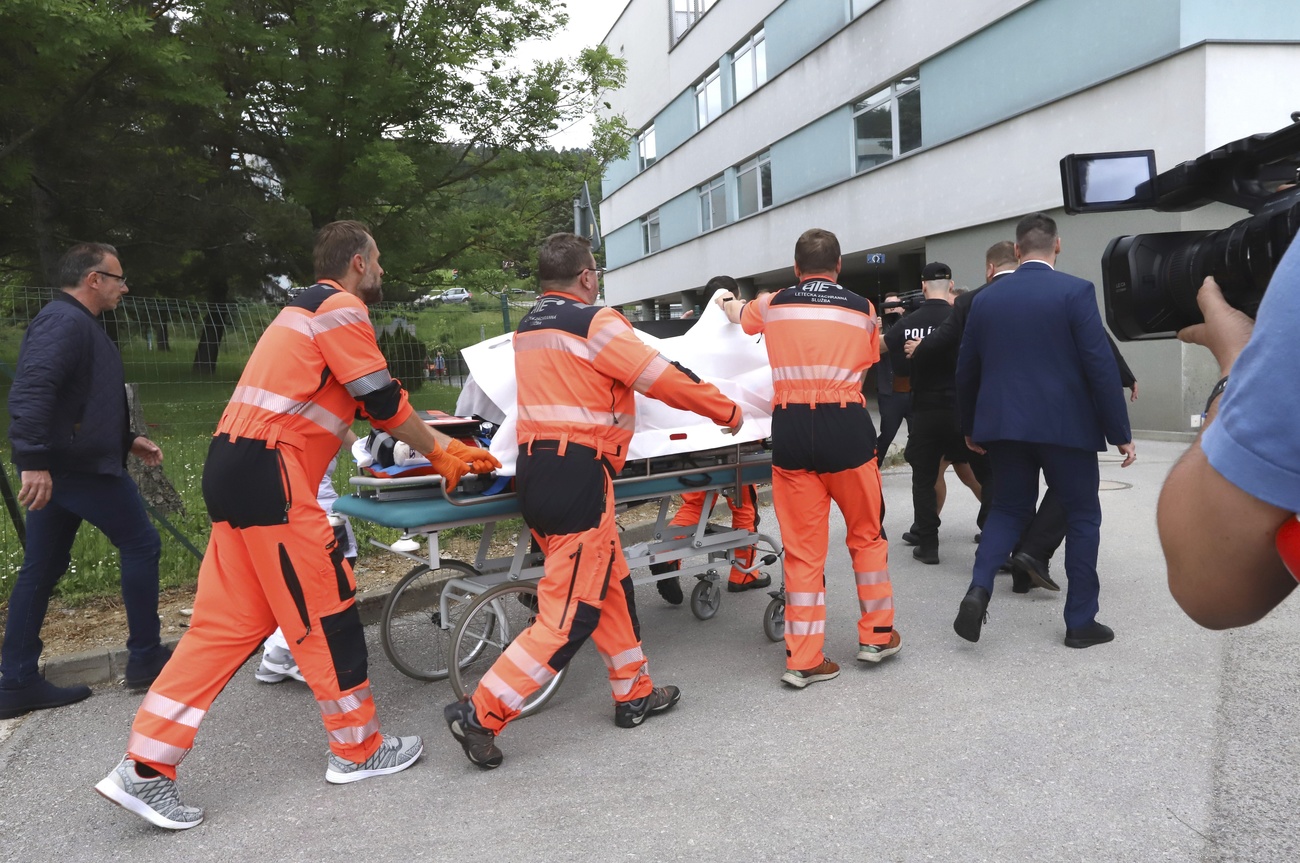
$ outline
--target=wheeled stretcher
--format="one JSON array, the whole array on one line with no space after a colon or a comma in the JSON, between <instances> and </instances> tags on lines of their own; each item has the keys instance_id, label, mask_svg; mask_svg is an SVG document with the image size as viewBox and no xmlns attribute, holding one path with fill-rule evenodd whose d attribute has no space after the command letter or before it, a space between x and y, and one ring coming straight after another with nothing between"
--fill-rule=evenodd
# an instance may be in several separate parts
<instances>
[{"instance_id":1,"label":"wheeled stretcher","mask_svg":"<svg viewBox=\"0 0 1300 863\"><path fill-rule=\"evenodd\" d=\"M515 493L480 495L468 489L447 495L439 476L403 478L352 477L355 493L334 502L335 512L403 531L403 538L390 545L371 541L418 564L393 587L382 610L380 632L384 652L401 672L420 681L449 678L457 696L468 695L510 642L531 623L536 609L536 583L543 573L543 560L527 530L519 530L511 556L492 557L491 544L499 522L520 517ZM720 449L630 462L614 481L617 508L657 504L655 523L622 534L624 555L636 586L668 577L698 578L690 596L690 610L702 621L714 616L721 605L723 579L735 562L735 550L756 544L754 563L741 571L780 564L781 545L767 534L712 525L707 520L719 495L736 494L741 486L771 482L771 456L757 444L742 444ZM467 525L484 526L473 563L442 558L438 533ZM688 528L669 525L672 496L700 490L710 495L691 534L677 539ZM526 703L523 714L535 711L550 698L564 677L563 671ZM773 614L783 614L783 601L774 613L777 597L765 616L765 631L772 637ZM656 575L644 567L678 561L680 569Z\"/></svg>"}]
</instances>

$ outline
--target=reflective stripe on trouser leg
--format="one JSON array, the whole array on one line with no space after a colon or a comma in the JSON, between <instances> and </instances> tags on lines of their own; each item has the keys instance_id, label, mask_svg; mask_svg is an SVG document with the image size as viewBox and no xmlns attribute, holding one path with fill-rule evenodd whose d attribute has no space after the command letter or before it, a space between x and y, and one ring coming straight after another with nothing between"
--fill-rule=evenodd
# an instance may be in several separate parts
<instances>
[{"instance_id":1,"label":"reflective stripe on trouser leg","mask_svg":"<svg viewBox=\"0 0 1300 863\"><path fill-rule=\"evenodd\" d=\"M471 698L478 718L487 729L498 732L516 716L524 701L570 661L577 649L599 629L602 637L598 644L605 655L614 657L639 646L637 627L619 582L628 573L617 541L612 484L606 474L605 509L596 528L567 535L537 536L545 556L544 574L538 585L538 610L534 623L519 636L486 674ZM637 665L631 661L613 673L634 676ZM638 682L633 692L650 689L648 676L643 683Z\"/></svg>"},{"instance_id":2,"label":"reflective stripe on trouser leg","mask_svg":"<svg viewBox=\"0 0 1300 863\"><path fill-rule=\"evenodd\" d=\"M593 642L609 670L611 691L616 702L635 700L649 694L653 687L639 635L639 623L636 613L634 591L628 569L620 547L617 551L600 620L593 634Z\"/></svg>"},{"instance_id":3,"label":"reflective stripe on trouser leg","mask_svg":"<svg viewBox=\"0 0 1300 863\"><path fill-rule=\"evenodd\" d=\"M177 767L193 746L199 725L217 694L275 627L274 615L261 593L251 560L241 543L230 543L232 531L226 524L215 524L201 568L191 621L172 657L146 695L134 719L126 753L133 759L175 780ZM238 602L229 601L231 596L240 597Z\"/></svg>"},{"instance_id":4,"label":"reflective stripe on trouser leg","mask_svg":"<svg viewBox=\"0 0 1300 863\"><path fill-rule=\"evenodd\" d=\"M822 663L825 626L825 564L828 542L828 522L831 497L818 474L809 471L789 470L773 466L773 501L784 545L786 599L785 620L786 668L805 671Z\"/></svg>"},{"instance_id":5,"label":"reflective stripe on trouser leg","mask_svg":"<svg viewBox=\"0 0 1300 863\"><path fill-rule=\"evenodd\" d=\"M873 459L859 467L821 476L830 494L843 514L846 526L846 543L853 562L861 614L858 625L858 637L861 644L886 644L890 639L894 621L894 610L887 562L888 544L881 535L882 496L879 468Z\"/></svg>"}]
</instances>

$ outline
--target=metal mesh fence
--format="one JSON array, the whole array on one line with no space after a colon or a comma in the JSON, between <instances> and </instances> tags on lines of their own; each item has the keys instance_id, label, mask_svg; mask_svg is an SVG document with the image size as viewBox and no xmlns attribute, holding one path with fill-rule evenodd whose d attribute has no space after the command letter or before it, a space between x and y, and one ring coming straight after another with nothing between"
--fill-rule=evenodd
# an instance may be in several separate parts
<instances>
[{"instance_id":1,"label":"metal mesh fence","mask_svg":"<svg viewBox=\"0 0 1300 863\"><path fill-rule=\"evenodd\" d=\"M160 514L195 547L205 548L209 526L201 494L201 473L210 437L258 338L282 307L277 303L218 304L125 296L116 310L103 314L103 325L120 350L128 384L135 385L148 434L164 451L163 473L179 494L184 509ZM410 304L381 304L370 309L380 346L395 376L403 381L416 408L452 410L466 373L459 349L509 329L523 312L487 296L474 302L423 309ZM30 320L53 298L53 289L0 286L0 393L6 405L23 335ZM117 552L97 530L80 531L69 573L59 588L68 597L84 592L110 592L118 577ZM22 547L14 524L7 514L0 514L0 600L7 596L22 559ZM185 583L197 574L197 561L181 541L164 530L163 586ZM7 433L0 442L1 464L15 493L21 483L11 462ZM345 494L352 463L343 459L334 483ZM364 422L356 427L359 434L367 433ZM440 350L444 363L435 362Z\"/></svg>"}]
</instances>

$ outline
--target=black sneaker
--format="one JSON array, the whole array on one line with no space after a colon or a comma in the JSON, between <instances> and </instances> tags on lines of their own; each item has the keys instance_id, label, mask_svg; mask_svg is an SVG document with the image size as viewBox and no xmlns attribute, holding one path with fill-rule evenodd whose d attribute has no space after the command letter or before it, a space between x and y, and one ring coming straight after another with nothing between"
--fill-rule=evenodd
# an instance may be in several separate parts
<instances>
[{"instance_id":1,"label":"black sneaker","mask_svg":"<svg viewBox=\"0 0 1300 863\"><path fill-rule=\"evenodd\" d=\"M657 591L664 600L673 605L680 605L684 600L684 596L681 584L680 577L676 576L662 578L655 582Z\"/></svg>"},{"instance_id":2,"label":"black sneaker","mask_svg":"<svg viewBox=\"0 0 1300 863\"><path fill-rule=\"evenodd\" d=\"M770 575L764 574L756 576L752 573L748 575L747 580L740 582L728 581L727 587L727 591L733 593L765 588L771 585L772 581Z\"/></svg>"},{"instance_id":3,"label":"black sneaker","mask_svg":"<svg viewBox=\"0 0 1300 863\"><path fill-rule=\"evenodd\" d=\"M615 724L623 728L634 728L640 725L648 715L664 712L676 705L680 699L681 694L678 687L669 685L662 687L655 687L647 696L627 702L617 702L615 712Z\"/></svg>"},{"instance_id":4,"label":"black sneaker","mask_svg":"<svg viewBox=\"0 0 1300 863\"><path fill-rule=\"evenodd\" d=\"M474 764L485 769L497 768L502 762L503 756L499 748L494 744L495 733L486 729L478 722L473 706L467 698L445 706L444 717L452 734L461 745L468 759Z\"/></svg>"}]
</instances>

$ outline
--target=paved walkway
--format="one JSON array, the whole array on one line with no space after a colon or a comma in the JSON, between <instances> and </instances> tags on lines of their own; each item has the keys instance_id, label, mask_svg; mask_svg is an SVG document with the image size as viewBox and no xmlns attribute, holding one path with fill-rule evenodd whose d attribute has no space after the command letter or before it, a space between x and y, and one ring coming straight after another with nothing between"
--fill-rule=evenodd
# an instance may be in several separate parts
<instances>
[{"instance_id":1,"label":"paved walkway","mask_svg":"<svg viewBox=\"0 0 1300 863\"><path fill-rule=\"evenodd\" d=\"M1294 818L1300 807L1300 605L1294 601L1253 629L1226 634L1206 632L1186 620L1168 596L1154 525L1155 496L1181 445L1140 440L1138 465L1124 471L1109 459L1101 475L1127 487L1103 492L1102 615L1118 634L1115 643L1083 651L1064 649L1060 594L1013 595L1007 578L1000 579L981 642L968 645L950 629L973 560L974 500L951 481L939 566L922 566L899 544L891 558L904 651L877 668L854 662L856 604L841 522L830 529L828 652L846 667L840 678L796 692L779 684L783 648L764 639L760 623L765 594L727 595L716 619L703 623L645 590L640 603L644 637L656 679L685 689L679 708L632 731L615 728L600 660L586 648L551 706L506 731L503 767L487 774L470 767L440 721L450 687L404 679L389 666L371 636L374 689L386 730L426 735L424 761L401 775L337 788L324 783L325 742L311 697L297 684L258 685L246 667L215 705L181 774L185 799L208 808L208 823L181 836L158 831L100 799L90 788L119 759L139 697L107 687L80 705L4 723L12 736L0 744L0 825L6 861L313 861L361 857L370 861L851 860L926 861L1287 861L1299 859ZM911 519L906 468L886 472L887 528L898 537Z\"/></svg>"}]
</instances>

